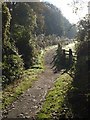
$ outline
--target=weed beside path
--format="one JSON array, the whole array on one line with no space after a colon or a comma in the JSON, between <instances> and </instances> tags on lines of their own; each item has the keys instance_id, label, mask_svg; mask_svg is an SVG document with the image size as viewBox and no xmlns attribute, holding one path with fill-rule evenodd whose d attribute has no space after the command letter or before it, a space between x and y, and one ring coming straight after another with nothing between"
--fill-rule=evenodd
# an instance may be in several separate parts
<instances>
[{"instance_id":1,"label":"weed beside path","mask_svg":"<svg viewBox=\"0 0 90 120\"><path fill-rule=\"evenodd\" d=\"M45 97L49 89L50 90L53 86L54 82L59 75L59 73L57 73L55 74L52 69L51 63L55 52L55 49L51 50L51 49L47 50L46 49L45 59L44 57L45 65L45 69L42 73L37 76L39 77L36 77L37 81L32 84L32 87L27 90L19 97L18 97L16 101L12 103L13 104L8 107L3 112L3 117L12 118L34 118L37 112L41 109L42 105L45 100ZM28 84L28 83L30 81L26 82L28 86ZM30 76L32 76L31 74ZM38 75L38 72L37 73Z\"/></svg>"},{"instance_id":2,"label":"weed beside path","mask_svg":"<svg viewBox=\"0 0 90 120\"><path fill-rule=\"evenodd\" d=\"M15 81L11 84L6 87L3 91L2 93L2 97L1 100L2 98L2 103L0 107L3 109L8 108L9 105L13 103L17 98L18 100L18 97L22 94L28 89L32 86L32 85L37 79L39 74L43 72L44 68L44 49L41 53L41 55L40 53L38 57L38 61L37 65L34 65L31 69L25 70L24 69L22 78L19 78L21 79Z\"/></svg>"},{"instance_id":3,"label":"weed beside path","mask_svg":"<svg viewBox=\"0 0 90 120\"><path fill-rule=\"evenodd\" d=\"M71 89L72 78L66 73L65 73L61 75L60 76L55 83L53 88L49 91L46 97L46 99L42 107L41 111L37 114L37 118L38 120L51 119L51 120L53 119L57 119L57 117L59 118L65 116L68 109L66 105L65 104L65 97L67 96L67 92L70 88Z\"/></svg>"}]
</instances>

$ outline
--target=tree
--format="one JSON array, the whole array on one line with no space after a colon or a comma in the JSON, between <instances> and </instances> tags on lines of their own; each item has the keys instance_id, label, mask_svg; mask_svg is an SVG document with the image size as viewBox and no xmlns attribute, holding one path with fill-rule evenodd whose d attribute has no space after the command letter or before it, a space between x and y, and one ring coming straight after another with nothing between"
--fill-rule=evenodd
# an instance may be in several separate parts
<instances>
[{"instance_id":1,"label":"tree","mask_svg":"<svg viewBox=\"0 0 90 120\"><path fill-rule=\"evenodd\" d=\"M79 26L77 39L79 43L78 44L76 52L77 52L77 61L75 67L75 75L73 83L73 87L75 88L72 92L72 96L73 97L69 98L69 101L72 107L73 116L79 118L88 118L89 116L88 112L89 108L88 107L89 101L90 85L90 81L88 79L90 76L90 70L88 64L89 66L90 60L90 33L90 22L87 18L86 16L85 19L84 19L79 22ZM79 106L79 108L77 112L77 107L75 106ZM80 101L76 102L76 99Z\"/></svg>"},{"instance_id":2,"label":"tree","mask_svg":"<svg viewBox=\"0 0 90 120\"><path fill-rule=\"evenodd\" d=\"M37 56L37 52L36 51L36 55L34 51L35 51L34 45L35 47L35 41L34 43L33 39L34 41L33 36L35 29L36 25L37 27L36 19L36 15L35 13L28 3L19 3L13 4L9 3L8 5L10 10L11 10L12 19L11 22L11 30L10 30L12 42L13 40L19 52L19 54L23 55L22 56L23 61L24 59L24 65L26 69L32 67L32 66L35 62L35 60Z\"/></svg>"},{"instance_id":3,"label":"tree","mask_svg":"<svg viewBox=\"0 0 90 120\"><path fill-rule=\"evenodd\" d=\"M2 72L3 76L3 84L2 84L4 88L7 84L9 84L13 81L21 76L23 68L23 62L21 58L18 53L14 44L10 42L10 34L9 30L10 28L10 24L11 16L8 8L6 4L7 3L3 3L2 8L2 17L3 23L2 36L3 34L2 39L2 49L3 47L2 54L2 60L3 64L2 62L3 68Z\"/></svg>"}]
</instances>

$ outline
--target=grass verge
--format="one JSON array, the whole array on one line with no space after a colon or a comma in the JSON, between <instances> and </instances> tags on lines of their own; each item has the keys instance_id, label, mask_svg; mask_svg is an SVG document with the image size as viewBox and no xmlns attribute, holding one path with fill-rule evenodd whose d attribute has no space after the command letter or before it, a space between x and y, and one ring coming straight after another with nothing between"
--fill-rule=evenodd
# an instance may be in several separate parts
<instances>
[{"instance_id":1,"label":"grass verge","mask_svg":"<svg viewBox=\"0 0 90 120\"><path fill-rule=\"evenodd\" d=\"M37 64L32 67L32 69L25 70L23 74L23 77L21 79L14 81L15 82L11 84L6 87L3 91L3 93L1 90L0 95L0 99L2 99L2 105L0 102L0 109L4 109L14 101L22 94L28 89L32 86L33 82L37 80L38 74L42 72L44 69L44 56L46 53L48 51L56 47L57 46L51 46L46 48L44 49L46 50L41 50L41 54L39 54L38 59L38 60Z\"/></svg>"},{"instance_id":2,"label":"grass verge","mask_svg":"<svg viewBox=\"0 0 90 120\"><path fill-rule=\"evenodd\" d=\"M57 117L59 113L59 117L61 113L61 116L62 114L61 112L63 111L64 112L63 115L64 114L67 108L66 109L65 102L65 98L69 89L71 88L72 78L66 73L65 73L61 75L60 76L55 83L54 87L49 91L46 97L46 99L43 105L41 111L37 114L36 118L37 116L37 120L41 120L48 119L50 120L51 118L51 120Z\"/></svg>"},{"instance_id":3,"label":"grass verge","mask_svg":"<svg viewBox=\"0 0 90 120\"><path fill-rule=\"evenodd\" d=\"M0 92L1 95L2 93L2 105L0 105L0 108L4 109L14 101L17 99L15 98L17 98L28 89L32 86L32 84L36 79L37 81L38 74L42 72L44 69L44 59L43 61L44 53L46 52L42 51L40 55L38 57L38 64L33 66L32 69L25 70L23 73L23 75L21 79L15 81L11 84L6 87L3 91L4 92Z\"/></svg>"}]
</instances>

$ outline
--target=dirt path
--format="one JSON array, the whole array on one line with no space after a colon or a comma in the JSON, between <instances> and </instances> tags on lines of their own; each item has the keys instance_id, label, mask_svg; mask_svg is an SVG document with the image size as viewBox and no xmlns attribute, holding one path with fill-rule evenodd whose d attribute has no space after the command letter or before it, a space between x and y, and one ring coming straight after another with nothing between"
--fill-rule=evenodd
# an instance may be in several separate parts
<instances>
[{"instance_id":1,"label":"dirt path","mask_svg":"<svg viewBox=\"0 0 90 120\"><path fill-rule=\"evenodd\" d=\"M53 57L55 53L55 49L53 49L51 50L46 52L45 59L45 71L38 76L38 81L36 81L30 89L29 89L23 94L8 108L6 116L8 118L34 118L36 113L40 110L45 99L45 97L47 93L48 90L53 87L53 84L56 79L59 75L59 73L57 73L55 74L52 69L51 67L53 66L50 64L53 59Z\"/></svg>"}]
</instances>

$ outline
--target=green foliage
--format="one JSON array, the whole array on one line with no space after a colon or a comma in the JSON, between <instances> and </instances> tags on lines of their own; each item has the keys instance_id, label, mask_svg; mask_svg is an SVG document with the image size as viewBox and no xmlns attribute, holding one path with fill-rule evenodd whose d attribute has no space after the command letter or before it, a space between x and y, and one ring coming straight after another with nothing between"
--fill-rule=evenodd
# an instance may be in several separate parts
<instances>
[{"instance_id":1,"label":"green foliage","mask_svg":"<svg viewBox=\"0 0 90 120\"><path fill-rule=\"evenodd\" d=\"M2 65L3 69L3 77L2 81L3 79L2 84L4 88L6 84L10 84L12 82L16 79L18 79L22 74L23 66L23 62L19 55L15 55L11 54L13 55L7 55L9 56L4 55L3 58L3 67Z\"/></svg>"},{"instance_id":2,"label":"green foliage","mask_svg":"<svg viewBox=\"0 0 90 120\"><path fill-rule=\"evenodd\" d=\"M60 41L61 44L62 41L60 37L61 36L56 36L55 34L46 36L43 34L37 36L35 41L37 44L39 49L48 47L49 46L57 45Z\"/></svg>"},{"instance_id":3,"label":"green foliage","mask_svg":"<svg viewBox=\"0 0 90 120\"><path fill-rule=\"evenodd\" d=\"M80 28L79 27L78 38L80 42L78 43L77 50L77 59L76 68L75 75L76 79L80 79L79 80L84 82L84 84L86 84L87 87L88 79L87 77L88 75L89 70L88 72L88 66L90 59L90 52L89 54L90 48L90 32L89 28L90 24L89 20L86 18L85 20L81 20L79 24ZM83 33L84 31L84 35ZM84 87L86 86L82 86Z\"/></svg>"},{"instance_id":4,"label":"green foliage","mask_svg":"<svg viewBox=\"0 0 90 120\"><path fill-rule=\"evenodd\" d=\"M15 47L13 43L10 42L10 31L9 33L10 26L10 22L11 16L8 8L6 4L7 3L3 3L2 11L3 11L2 15L3 21L3 30L2 34L3 32L3 36L2 43L3 49L2 54L3 52L2 59L2 63L3 61L2 65L3 71L2 69L3 79L3 84L2 84L4 88L7 84L9 84L16 79L19 78L22 73L23 66L23 62L21 58L18 54L18 52L17 52Z\"/></svg>"},{"instance_id":5,"label":"green foliage","mask_svg":"<svg viewBox=\"0 0 90 120\"><path fill-rule=\"evenodd\" d=\"M59 9L53 5L49 3L45 3L47 7L47 12L46 10L45 15L46 19L45 17L46 27L46 34L52 34L52 33L57 35L60 36L65 36L69 38L73 38L74 37L76 32L76 28L71 26L74 26L72 25L71 25L69 21L64 17Z\"/></svg>"},{"instance_id":6,"label":"green foliage","mask_svg":"<svg viewBox=\"0 0 90 120\"><path fill-rule=\"evenodd\" d=\"M2 108L5 109L5 107L6 107L11 104L14 100L17 100L15 99L21 95L21 94L32 86L33 82L33 81L37 80L37 78L38 74L42 72L44 67L43 63L43 59L45 51L44 50L42 54L42 51L41 53L38 57L38 59L37 66L33 66L32 68L27 70L23 70L23 74L21 78L18 80L18 79L13 82L13 84L11 84L4 89L3 92L3 97L2 102L3 100ZM20 65L19 67L21 68Z\"/></svg>"},{"instance_id":7,"label":"green foliage","mask_svg":"<svg viewBox=\"0 0 90 120\"><path fill-rule=\"evenodd\" d=\"M90 42L84 41L85 42L81 42L78 47L77 50L77 62L75 67L76 67L75 75L75 79L78 79L78 82L76 84L78 83L79 84L77 85L82 84L80 85L84 92L85 89L85 95L87 93L86 90L89 83L88 78L88 71L89 73L88 68L89 58L90 54L89 56L88 51L90 47L88 46L90 46ZM90 89L89 86L88 89Z\"/></svg>"},{"instance_id":8,"label":"green foliage","mask_svg":"<svg viewBox=\"0 0 90 120\"><path fill-rule=\"evenodd\" d=\"M20 96L23 92L32 86L33 81L37 80L37 75L43 70L41 69L27 69L29 70L25 70L23 73L23 79L22 77L18 83L18 81L14 81L14 83L6 87L8 88L4 89L3 94L3 103L2 106L4 110L5 108L5 107L9 105L15 100L16 100L16 98Z\"/></svg>"},{"instance_id":9,"label":"green foliage","mask_svg":"<svg viewBox=\"0 0 90 120\"><path fill-rule=\"evenodd\" d=\"M45 3L47 8L47 10L45 12L45 19L46 31L46 35L53 34L59 35L59 36L63 35L63 28L62 19L61 21L62 16L61 11L51 4L47 3Z\"/></svg>"},{"instance_id":10,"label":"green foliage","mask_svg":"<svg viewBox=\"0 0 90 120\"><path fill-rule=\"evenodd\" d=\"M10 40L9 42L10 38L8 38L10 34L9 31L10 27L10 23L11 17L9 10L6 5L7 4L3 4L2 7L3 11L2 16L2 22L3 20L2 24L3 28L2 26L2 35L3 41L2 41L7 47L7 45L11 47L10 44Z\"/></svg>"},{"instance_id":11,"label":"green foliage","mask_svg":"<svg viewBox=\"0 0 90 120\"><path fill-rule=\"evenodd\" d=\"M53 88L49 91L46 97L46 99L41 110L40 111L37 115L37 120L39 120L50 119L50 120L54 119L56 120L60 118L67 118L67 114L66 113L68 110L67 106L65 104L65 97L67 96L67 92L71 87L72 78L66 73L62 75L60 75L60 76L55 83Z\"/></svg>"},{"instance_id":12,"label":"green foliage","mask_svg":"<svg viewBox=\"0 0 90 120\"><path fill-rule=\"evenodd\" d=\"M63 35L71 39L72 38L74 38L76 33L76 29L75 25L70 23L64 16L62 16L63 28Z\"/></svg>"},{"instance_id":13,"label":"green foliage","mask_svg":"<svg viewBox=\"0 0 90 120\"><path fill-rule=\"evenodd\" d=\"M77 35L78 41L83 41L81 42L86 41L90 41L90 28L89 30L90 26L89 16L86 17L79 22L78 29L78 37Z\"/></svg>"},{"instance_id":14,"label":"green foliage","mask_svg":"<svg viewBox=\"0 0 90 120\"><path fill-rule=\"evenodd\" d=\"M38 59L38 55L39 55L41 49L51 45L53 45L57 44L60 40L60 36L64 36L63 35L65 24L68 24L68 28L70 26L68 21L63 16L61 13L61 11L51 4L47 3L16 3L12 2L14 3L6 2L8 3L3 3L3 10L2 8L3 14L2 13L3 23L3 67L3 81L4 85L7 84L8 84L21 76L23 69L23 65L25 68L26 69L34 67L32 66L37 66ZM67 22L63 23L64 19Z\"/></svg>"},{"instance_id":15,"label":"green foliage","mask_svg":"<svg viewBox=\"0 0 90 120\"><path fill-rule=\"evenodd\" d=\"M27 28L26 30L25 27L20 25L15 25L13 34L15 41L16 46L18 49L19 54L21 54L24 61L24 65L26 69L29 68L36 63L36 59L38 55L38 50L36 50L34 39L32 36L32 35Z\"/></svg>"},{"instance_id":16,"label":"green foliage","mask_svg":"<svg viewBox=\"0 0 90 120\"><path fill-rule=\"evenodd\" d=\"M68 55L65 50L66 49L62 49L62 47L59 43L58 46L58 47L56 51L56 55L55 55L53 60L54 66L53 67L55 68L55 72L60 71L62 69L64 69L69 70L70 68L71 66L72 68L73 63L74 63L72 54L70 54L70 52L72 53L71 49L69 49L68 53L69 51Z\"/></svg>"},{"instance_id":17,"label":"green foliage","mask_svg":"<svg viewBox=\"0 0 90 120\"><path fill-rule=\"evenodd\" d=\"M58 45L58 49L57 47L56 55L54 57L54 65L57 67L55 68L57 72L58 71L61 70L63 66L62 61L63 63L62 54L63 54L62 51L62 47L59 43Z\"/></svg>"},{"instance_id":18,"label":"green foliage","mask_svg":"<svg viewBox=\"0 0 90 120\"><path fill-rule=\"evenodd\" d=\"M88 109L89 100L90 94L90 81L88 80L90 71L89 67L90 57L90 29L89 30L90 26L90 22L86 17L85 19L80 21L79 25L78 38L77 38L79 42L76 50L77 54L77 61L75 67L75 74L74 79L72 84L73 88L73 89L69 91L68 96L68 101L70 107L71 105L72 115L73 113L73 118L89 118ZM78 105L78 109L77 111L77 107Z\"/></svg>"},{"instance_id":19,"label":"green foliage","mask_svg":"<svg viewBox=\"0 0 90 120\"><path fill-rule=\"evenodd\" d=\"M12 8L11 13L12 17L11 24L11 32L10 30L11 34L12 38L11 38L14 42L17 48L20 55L22 55L22 58L24 62L24 67L27 69L31 67L36 63L36 61L38 54L38 48L36 51L36 46L35 44L33 35L34 29L35 28L37 24L36 23L36 17L35 13L28 3L20 3L12 4L12 5L11 7L9 2L8 6Z\"/></svg>"},{"instance_id":20,"label":"green foliage","mask_svg":"<svg viewBox=\"0 0 90 120\"><path fill-rule=\"evenodd\" d=\"M35 2L32 2L28 3L35 13L36 15L36 20L37 26L35 27L35 31L34 31L36 34L37 35L41 34L45 32L45 15L44 17L45 6L42 2L38 2L34 3Z\"/></svg>"},{"instance_id":21,"label":"green foliage","mask_svg":"<svg viewBox=\"0 0 90 120\"><path fill-rule=\"evenodd\" d=\"M21 25L29 29L31 30L29 31L33 31L35 26L36 26L36 16L34 10L33 12L33 8L32 10L28 3L24 3L20 2L18 3L14 3L10 4L12 3L7 3L8 6L10 10L12 18L11 22L12 26L11 26L13 30L13 26L14 24Z\"/></svg>"},{"instance_id":22,"label":"green foliage","mask_svg":"<svg viewBox=\"0 0 90 120\"><path fill-rule=\"evenodd\" d=\"M30 6L34 11L36 15L36 19L37 27L35 27L36 29L35 28L36 35L43 34L43 32L46 36L50 35L55 34L58 36L62 36L65 35L66 37L73 38L76 32L76 30L75 26L71 25L69 21L64 17L59 9L53 5L49 3L45 2L46 3L29 3Z\"/></svg>"}]
</instances>

